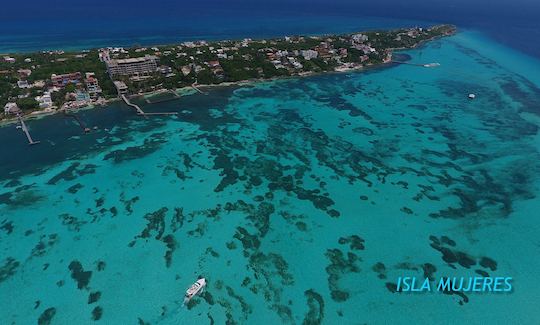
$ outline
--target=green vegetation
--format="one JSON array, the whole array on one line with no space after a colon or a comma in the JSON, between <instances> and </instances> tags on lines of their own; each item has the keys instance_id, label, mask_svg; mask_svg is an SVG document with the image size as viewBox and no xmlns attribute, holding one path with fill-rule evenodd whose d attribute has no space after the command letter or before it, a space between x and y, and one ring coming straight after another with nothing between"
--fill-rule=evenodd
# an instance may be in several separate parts
<instances>
[{"instance_id":1,"label":"green vegetation","mask_svg":"<svg viewBox=\"0 0 540 325\"><path fill-rule=\"evenodd\" d=\"M119 53L111 53L112 58L139 57L152 54L159 58L159 66L166 67L163 73L159 71L139 78L131 78L127 76L114 78L126 83L131 93L147 92L165 88L172 89L189 86L194 83L203 84L218 84L224 82L233 82L329 71L333 71L337 68L352 69L368 65L380 64L389 60L393 49L414 47L425 41L438 37L451 34L455 31L455 26L441 25L426 29L417 28L386 31L372 31L361 34L337 35L314 37L297 36L278 39L184 43L180 45L174 45L145 48L140 47L128 49ZM98 49L80 52L48 52L10 55L17 61L13 63L2 60L0 64L0 108L10 101L17 103L22 110L29 111L38 109L39 105L34 98L41 95L52 86L51 75L80 72L84 80L85 73L90 72L94 73L103 91L101 97L108 99L117 96L115 87L108 75L105 63L100 61ZM51 94L53 103L60 108L69 98L66 94L87 88L83 82L77 85L71 84ZM18 80L27 80L33 87L29 89L20 89L17 85Z\"/></svg>"},{"instance_id":2,"label":"green vegetation","mask_svg":"<svg viewBox=\"0 0 540 325\"><path fill-rule=\"evenodd\" d=\"M39 105L37 101L33 98L20 98L22 99L18 99L16 102L19 108L23 110L28 110L37 109Z\"/></svg>"}]
</instances>

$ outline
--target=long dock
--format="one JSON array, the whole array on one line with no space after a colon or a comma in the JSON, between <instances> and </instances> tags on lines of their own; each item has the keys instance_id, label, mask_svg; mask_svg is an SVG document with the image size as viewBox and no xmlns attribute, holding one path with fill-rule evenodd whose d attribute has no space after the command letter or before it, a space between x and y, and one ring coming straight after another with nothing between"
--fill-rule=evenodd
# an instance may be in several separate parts
<instances>
[{"instance_id":1,"label":"long dock","mask_svg":"<svg viewBox=\"0 0 540 325\"><path fill-rule=\"evenodd\" d=\"M21 126L22 130L25 134L28 140L29 145L34 145L40 143L39 141L34 141L31 136L27 127L20 113L17 113L17 117Z\"/></svg>"},{"instance_id":2,"label":"long dock","mask_svg":"<svg viewBox=\"0 0 540 325\"><path fill-rule=\"evenodd\" d=\"M151 101L149 98L145 99L145 102L148 104L155 104L160 103L167 102L179 99L181 97L179 94L172 90L169 90L166 92L172 94L173 97L159 100Z\"/></svg>"},{"instance_id":3,"label":"long dock","mask_svg":"<svg viewBox=\"0 0 540 325\"><path fill-rule=\"evenodd\" d=\"M205 92L200 89L196 86L196 83L193 83L191 86L192 88L201 94L207 95L208 93Z\"/></svg>"},{"instance_id":4,"label":"long dock","mask_svg":"<svg viewBox=\"0 0 540 325\"><path fill-rule=\"evenodd\" d=\"M136 109L138 115L141 115L145 117L146 119L146 115L144 111L137 105L130 102L128 98L124 95L121 95L121 97L123 100L127 105Z\"/></svg>"},{"instance_id":5,"label":"long dock","mask_svg":"<svg viewBox=\"0 0 540 325\"><path fill-rule=\"evenodd\" d=\"M148 118L149 115L176 115L179 113L175 112L158 112L146 113L137 105L130 102L126 95L121 95L121 97L126 104L131 107L135 108L137 112L137 115L140 115L144 117L144 118Z\"/></svg>"}]
</instances>

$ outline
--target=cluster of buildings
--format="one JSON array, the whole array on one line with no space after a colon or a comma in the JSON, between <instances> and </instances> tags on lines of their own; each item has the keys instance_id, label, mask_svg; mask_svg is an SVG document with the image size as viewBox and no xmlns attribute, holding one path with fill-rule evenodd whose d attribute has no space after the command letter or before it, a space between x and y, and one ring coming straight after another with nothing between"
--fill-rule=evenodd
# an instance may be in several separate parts
<instances>
[{"instance_id":1,"label":"cluster of buildings","mask_svg":"<svg viewBox=\"0 0 540 325\"><path fill-rule=\"evenodd\" d=\"M107 48L99 50L99 60L105 63L107 71L117 90L118 94L128 94L128 87L124 81L118 80L124 77L128 78L133 81L140 81L148 78L155 73L160 73L169 77L174 75L172 68L165 66L158 66L159 59L156 55L146 55L138 57L127 57L130 52L122 48ZM135 50L135 53L147 52L148 48L139 48ZM156 53L160 54L158 48L152 48Z\"/></svg>"},{"instance_id":2,"label":"cluster of buildings","mask_svg":"<svg viewBox=\"0 0 540 325\"><path fill-rule=\"evenodd\" d=\"M330 39L323 40L316 37L311 38L320 41L318 44L309 49L295 50L281 50L274 47L269 47L259 50L260 52L264 52L268 60L273 64L276 69L286 69L292 72L303 69L304 65L303 62L318 59L327 63L334 60L337 64L342 64L342 60L348 56L348 52L347 48L340 47L336 48L333 45L333 40L329 38ZM305 40L303 37L296 38L290 37L286 37L284 41L300 44Z\"/></svg>"},{"instance_id":3,"label":"cluster of buildings","mask_svg":"<svg viewBox=\"0 0 540 325\"><path fill-rule=\"evenodd\" d=\"M368 60L370 54L377 53L377 50L368 42L369 40L368 36L363 34L355 34L351 36L351 44L353 48L362 52L364 55L360 57L362 63Z\"/></svg>"},{"instance_id":4,"label":"cluster of buildings","mask_svg":"<svg viewBox=\"0 0 540 325\"><path fill-rule=\"evenodd\" d=\"M299 62L297 58L301 53L297 50L293 51L279 50L275 50L271 48L267 48L267 49L260 50L266 53L266 58L273 64L276 69L285 69L289 68L294 69L302 69L303 65Z\"/></svg>"},{"instance_id":5,"label":"cluster of buildings","mask_svg":"<svg viewBox=\"0 0 540 325\"><path fill-rule=\"evenodd\" d=\"M286 37L280 40L258 40L253 50L242 50L253 45L254 41L248 38L238 41L225 41L210 43L203 41L189 41L166 49L155 47L141 47L129 50L122 48L108 48L99 50L99 59L106 64L108 73L113 80L117 81L115 85L119 93L127 92L127 78L131 81L139 81L151 78L158 73L167 77L176 76L172 67L159 64L161 58L168 62L177 62L176 69L185 77L192 75L196 76L204 70L210 71L218 80L226 78L222 64L224 60L233 60L240 57L247 62L253 62L255 56L263 57L277 69L284 69L291 73L296 73L305 70L306 61L317 59L334 66L350 68L355 67L369 60L370 54L378 52L370 45L368 36L363 34L355 34L345 38L303 37ZM358 63L347 63L345 59L349 56L349 49L356 49L362 53ZM283 41L294 44L295 50L286 50L283 45ZM263 76L263 68L258 67L259 75ZM302 45L310 44L308 48L302 49ZM254 69L246 66L246 70ZM334 46L338 41L340 45ZM265 47L261 48L262 43Z\"/></svg>"},{"instance_id":6,"label":"cluster of buildings","mask_svg":"<svg viewBox=\"0 0 540 325\"><path fill-rule=\"evenodd\" d=\"M224 78L224 71L219 61L220 60L211 60L213 61L206 62L206 64L209 68L212 73L219 78Z\"/></svg>"},{"instance_id":7,"label":"cluster of buildings","mask_svg":"<svg viewBox=\"0 0 540 325\"><path fill-rule=\"evenodd\" d=\"M179 67L184 76L187 76L192 73L197 74L203 70L205 69L200 65L195 63L190 63L190 64Z\"/></svg>"},{"instance_id":8,"label":"cluster of buildings","mask_svg":"<svg viewBox=\"0 0 540 325\"><path fill-rule=\"evenodd\" d=\"M424 32L424 29L419 27L415 27L417 28L412 28L404 32L401 32L396 35L395 39L396 41L400 41L405 37L413 38L413 39L417 38L420 34Z\"/></svg>"},{"instance_id":9,"label":"cluster of buildings","mask_svg":"<svg viewBox=\"0 0 540 325\"><path fill-rule=\"evenodd\" d=\"M75 92L66 94L66 99L77 102L80 104L98 99L102 92L98 80L93 72L87 72L84 76L79 72L74 72L72 73L57 75L55 74L51 75L52 91L57 91L62 89L71 84L75 86Z\"/></svg>"},{"instance_id":10,"label":"cluster of buildings","mask_svg":"<svg viewBox=\"0 0 540 325\"><path fill-rule=\"evenodd\" d=\"M37 81L30 83L27 79L33 72L29 69L18 70L19 79L16 86L24 92L17 97L21 99L30 97L31 89L37 89L39 95L34 97L39 109L45 111L54 109L53 93L61 91L67 86L71 84L75 85L75 91L67 93L65 99L67 103L63 108L73 108L85 106L92 101L98 100L102 92L97 78L94 73L86 73L84 77L80 72L64 74L52 74L49 81ZM4 107L4 114L17 112L15 103L11 102Z\"/></svg>"},{"instance_id":11,"label":"cluster of buildings","mask_svg":"<svg viewBox=\"0 0 540 325\"><path fill-rule=\"evenodd\" d=\"M98 79L96 78L95 73L86 73L85 78L86 89L87 89L90 98L93 99L97 99L102 92L102 90L100 86L99 85Z\"/></svg>"},{"instance_id":12,"label":"cluster of buildings","mask_svg":"<svg viewBox=\"0 0 540 325\"><path fill-rule=\"evenodd\" d=\"M253 45L254 41L248 38L238 41L225 41L210 43L203 41L189 41L166 49L141 47L130 50L122 48L108 48L99 50L99 59L106 64L108 73L113 80L120 81L115 84L119 93L126 92L127 78L131 81L139 81L151 78L158 73L167 77L175 76L174 69L169 66L159 65L160 58L164 58L168 62L178 62L176 68L182 76L197 75L204 70L210 71L218 79L225 79L225 71L222 65L223 60L233 60L240 57L247 62L253 61L255 56L262 56L271 63L277 69L284 69L292 73L297 73L305 69L306 61L317 59L326 62L335 61L338 66L345 66L349 51L343 44L349 42L349 47L359 50L364 54L360 59L362 63L369 60L369 55L377 51L370 45L368 36L363 34L356 34L346 39L340 38L340 46L334 47L335 39L329 38L310 37L309 42L311 48L301 49L303 44L308 44L305 37L286 37L284 41L297 44L297 50L287 50L283 47L283 40L256 40L257 46L251 51L242 50ZM257 68L262 76L262 68ZM265 48L259 48L262 43ZM245 66L245 70L252 69Z\"/></svg>"}]
</instances>

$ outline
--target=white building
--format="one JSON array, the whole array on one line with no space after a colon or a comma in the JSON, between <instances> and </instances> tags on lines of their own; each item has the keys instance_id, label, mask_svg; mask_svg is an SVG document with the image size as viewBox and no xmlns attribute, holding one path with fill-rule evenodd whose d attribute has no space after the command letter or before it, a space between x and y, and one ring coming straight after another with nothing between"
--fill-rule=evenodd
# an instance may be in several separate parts
<instances>
[{"instance_id":1,"label":"white building","mask_svg":"<svg viewBox=\"0 0 540 325\"><path fill-rule=\"evenodd\" d=\"M102 91L102 90L99 85L98 79L95 77L95 73L91 72L87 72L85 75L85 82L87 90L89 94L92 99L96 99Z\"/></svg>"},{"instance_id":2,"label":"white building","mask_svg":"<svg viewBox=\"0 0 540 325\"><path fill-rule=\"evenodd\" d=\"M120 81L114 81L114 84L119 94L127 94L128 92L128 88L126 84L124 82Z\"/></svg>"},{"instance_id":3,"label":"white building","mask_svg":"<svg viewBox=\"0 0 540 325\"><path fill-rule=\"evenodd\" d=\"M20 112L20 109L16 103L10 102L4 106L4 110L5 114L16 114Z\"/></svg>"},{"instance_id":4,"label":"white building","mask_svg":"<svg viewBox=\"0 0 540 325\"><path fill-rule=\"evenodd\" d=\"M31 87L31 85L29 85L27 80L21 80L17 81L17 84L18 88L23 89L27 89Z\"/></svg>"},{"instance_id":5,"label":"white building","mask_svg":"<svg viewBox=\"0 0 540 325\"><path fill-rule=\"evenodd\" d=\"M35 98L38 103L40 108L43 109L50 109L53 105L53 104L50 92L43 92L45 93L41 96L38 96Z\"/></svg>"},{"instance_id":6,"label":"white building","mask_svg":"<svg viewBox=\"0 0 540 325\"><path fill-rule=\"evenodd\" d=\"M318 57L318 52L310 49L311 50L303 50L301 51L301 55L303 56L305 60L310 60Z\"/></svg>"},{"instance_id":7,"label":"white building","mask_svg":"<svg viewBox=\"0 0 540 325\"><path fill-rule=\"evenodd\" d=\"M121 59L111 60L106 62L108 71L111 76L120 75L126 76L135 75L146 74L156 72L157 68L157 57L149 55L145 55L147 56L137 58Z\"/></svg>"},{"instance_id":8,"label":"white building","mask_svg":"<svg viewBox=\"0 0 540 325\"><path fill-rule=\"evenodd\" d=\"M360 43L364 43L362 42L368 41L368 36L363 34L355 34L350 38L354 41L352 42Z\"/></svg>"}]
</instances>

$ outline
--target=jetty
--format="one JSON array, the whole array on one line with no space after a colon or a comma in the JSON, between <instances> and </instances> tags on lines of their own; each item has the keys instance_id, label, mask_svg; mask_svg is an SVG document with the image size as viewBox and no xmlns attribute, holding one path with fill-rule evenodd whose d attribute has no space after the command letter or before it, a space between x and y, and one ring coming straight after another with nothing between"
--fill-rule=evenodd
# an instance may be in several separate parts
<instances>
[{"instance_id":1,"label":"jetty","mask_svg":"<svg viewBox=\"0 0 540 325\"><path fill-rule=\"evenodd\" d=\"M432 68L440 66L440 63L434 62L436 63L431 63L423 64L413 63L393 60L390 62L398 64L410 65L420 67L428 68Z\"/></svg>"},{"instance_id":2,"label":"jetty","mask_svg":"<svg viewBox=\"0 0 540 325\"><path fill-rule=\"evenodd\" d=\"M191 86L192 88L201 94L206 95L208 94L197 87L197 83L193 83Z\"/></svg>"},{"instance_id":3,"label":"jetty","mask_svg":"<svg viewBox=\"0 0 540 325\"><path fill-rule=\"evenodd\" d=\"M152 101L148 98L146 98L145 101L148 104L153 104L166 102L176 100L182 97L179 94L173 90L167 90L166 93L170 93L172 96L173 97L157 100Z\"/></svg>"},{"instance_id":4,"label":"jetty","mask_svg":"<svg viewBox=\"0 0 540 325\"><path fill-rule=\"evenodd\" d=\"M27 127L22 117L22 116L18 111L17 116L17 117L21 126L22 131L24 132L27 138L29 145L34 145L40 143L39 141L34 141L31 136Z\"/></svg>"},{"instance_id":5,"label":"jetty","mask_svg":"<svg viewBox=\"0 0 540 325\"><path fill-rule=\"evenodd\" d=\"M146 118L151 115L176 115L179 113L175 112L157 112L147 113L142 110L139 106L133 103L131 103L124 93L123 95L122 93L121 97L124 102L129 106L135 108L136 112L137 110L137 115L140 115Z\"/></svg>"},{"instance_id":6,"label":"jetty","mask_svg":"<svg viewBox=\"0 0 540 325\"><path fill-rule=\"evenodd\" d=\"M146 119L146 113L137 105L130 102L126 95L122 94L121 97L125 104L133 108L137 111L137 115L141 115L145 117Z\"/></svg>"}]
</instances>

